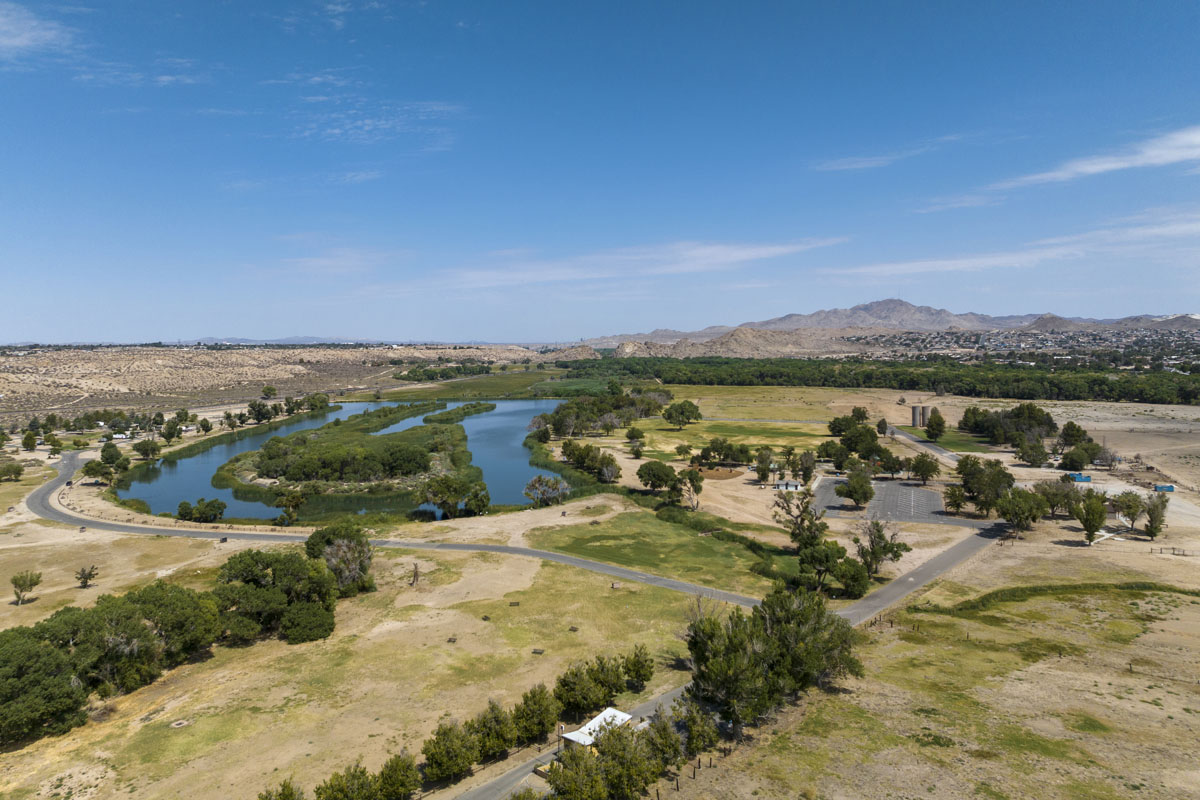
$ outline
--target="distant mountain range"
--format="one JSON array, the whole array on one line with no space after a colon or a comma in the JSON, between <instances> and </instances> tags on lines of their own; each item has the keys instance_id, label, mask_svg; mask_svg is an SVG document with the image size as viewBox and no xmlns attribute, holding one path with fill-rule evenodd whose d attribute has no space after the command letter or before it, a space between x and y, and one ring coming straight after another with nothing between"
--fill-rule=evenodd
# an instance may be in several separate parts
<instances>
[{"instance_id":1,"label":"distant mountain range","mask_svg":"<svg viewBox=\"0 0 1200 800\"><path fill-rule=\"evenodd\" d=\"M899 299L886 299L842 309L822 310L807 314L789 314L771 319L732 326L711 326L695 331L657 329L648 333L620 334L584 340L583 344L601 348L615 347L625 342L671 344L681 341L707 342L739 329L752 329L770 331L794 331L802 329L829 329L866 328L902 331L1005 330L1024 328L1037 331L1099 330L1105 328L1167 330L1200 330L1200 314L1183 314L1162 316L1140 315L1117 319L1064 318L1051 314L1035 314L995 316L973 312L957 313L928 306L917 306Z\"/></svg>"}]
</instances>

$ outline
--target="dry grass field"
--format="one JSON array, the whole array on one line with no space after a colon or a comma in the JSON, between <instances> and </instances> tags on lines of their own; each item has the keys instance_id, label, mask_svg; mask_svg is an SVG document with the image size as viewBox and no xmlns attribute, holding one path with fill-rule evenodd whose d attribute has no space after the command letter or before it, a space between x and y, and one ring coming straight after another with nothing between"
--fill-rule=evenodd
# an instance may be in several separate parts
<instances>
[{"instance_id":1,"label":"dry grass field","mask_svg":"<svg viewBox=\"0 0 1200 800\"><path fill-rule=\"evenodd\" d=\"M390 753L405 748L416 751L446 712L463 719L482 709L490 697L511 705L526 688L552 679L573 661L646 644L657 659L657 674L642 696L649 696L684 681L686 674L669 667L684 645L675 637L684 624L685 595L635 584L612 590L606 578L538 560L485 554L437 554L380 550L375 562L379 591L338 603L336 632L327 640L294 646L269 640L244 648L216 647L211 658L175 669L151 685L93 709L94 720L66 735L37 742L0 759L0 794L6 798L247 798L289 774L307 788L361 756L365 764L376 769ZM229 555L223 546L185 540L121 537L81 544L50 537L0 543L0 571L26 565L31 558L8 544L56 548L54 558L96 561L101 567L101 587L83 592L49 580L27 616L6 605L3 624L30 623L69 601L87 603L99 592L124 589L159 575L199 586L212 579L212 569ZM421 581L410 586L413 563L420 565ZM633 695L618 698L622 705L637 701ZM475 782L491 777L482 769Z\"/></svg>"},{"instance_id":2,"label":"dry grass field","mask_svg":"<svg viewBox=\"0 0 1200 800\"><path fill-rule=\"evenodd\" d=\"M878 625L865 627L862 655L867 675L830 694L814 693L751 734L751 739L692 780L685 769L681 796L687 798L1064 798L1200 798L1200 773L1193 755L1200 736L1200 597L1162 592L1082 591L996 603L984 609L951 616L895 609ZM958 568L912 600L911 605L951 605L1000 587L1152 580L1200 591L1196 559L1150 554L1144 542L1112 540L1090 548L1079 546L1074 523L1043 523L1015 545L994 548ZM1169 543L1200 551L1200 528L1174 530Z\"/></svg>"}]
</instances>

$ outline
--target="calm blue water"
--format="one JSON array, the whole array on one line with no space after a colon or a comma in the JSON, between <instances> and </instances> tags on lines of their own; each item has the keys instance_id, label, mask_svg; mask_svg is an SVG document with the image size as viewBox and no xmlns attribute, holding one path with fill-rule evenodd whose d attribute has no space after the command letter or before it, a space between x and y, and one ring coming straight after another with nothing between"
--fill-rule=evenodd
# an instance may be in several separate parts
<instances>
[{"instance_id":1,"label":"calm blue water","mask_svg":"<svg viewBox=\"0 0 1200 800\"><path fill-rule=\"evenodd\" d=\"M340 409L318 418L303 419L283 425L271 431L253 434L234 442L219 445L192 456L175 461L160 461L157 466L139 470L128 489L117 490L120 497L144 500L153 513L174 513L181 501L195 502L198 498L219 499L227 503L226 518L271 519L280 511L263 503L235 499L232 489L217 489L210 483L217 469L236 455L259 448L270 438L319 427L331 421L389 405L385 403L342 403ZM525 485L535 474L552 474L528 464L529 452L523 445L529 420L537 414L553 410L559 400L496 400L496 411L467 417L462 423L466 431L474 465L481 467L493 504L524 504L528 502L522 493ZM422 424L422 415L408 418L382 430L378 434L398 432ZM452 401L446 408L454 408L464 403Z\"/></svg>"}]
</instances>

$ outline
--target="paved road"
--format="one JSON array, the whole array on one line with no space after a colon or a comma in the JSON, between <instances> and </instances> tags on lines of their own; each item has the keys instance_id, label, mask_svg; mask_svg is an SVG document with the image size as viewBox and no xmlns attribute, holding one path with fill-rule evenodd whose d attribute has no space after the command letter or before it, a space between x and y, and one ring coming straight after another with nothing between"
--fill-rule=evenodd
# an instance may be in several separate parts
<instances>
[{"instance_id":1,"label":"paved road","mask_svg":"<svg viewBox=\"0 0 1200 800\"><path fill-rule=\"evenodd\" d=\"M977 531L918 567L837 612L854 626L866 622L983 550L1005 529L1002 523L979 523ZM32 492L26 503L35 514L51 520L117 532L199 538L218 538L222 536L240 540L301 541L306 537L295 534L274 534L231 531L163 528L97 521L70 513L50 504L50 499L77 470L79 453L71 452L64 455L58 465L58 476ZM381 539L372 541L375 545L421 549L494 552L545 559L628 580L694 594L698 593L743 606L754 606L758 600L597 562L547 551L499 545L421 542ZM553 760L555 752L550 748L487 783L460 795L465 800L501 800L514 790L537 766ZM635 717L649 716L659 704L668 707L687 687L679 687L649 700L630 711ZM927 450L935 447L897 430ZM942 451L955 462L958 456ZM954 525L971 521L955 520Z\"/></svg>"},{"instance_id":2,"label":"paved road","mask_svg":"<svg viewBox=\"0 0 1200 800\"><path fill-rule=\"evenodd\" d=\"M495 553L531 557L576 567L610 576L619 580L646 584L693 595L699 594L716 600L747 607L757 604L758 599L609 564L564 554L530 548L502 545L413 541L397 539L373 539L372 544L383 547L400 547L412 549ZM27 499L27 504L32 512L43 518L72 525L87 526L89 530L100 530L135 534L214 539L224 537L231 539L249 541L300 542L308 538L302 534L266 533L213 529L162 527L96 520L73 513L51 503L51 499L77 470L80 452L68 452L57 465L58 476L32 492Z\"/></svg>"},{"instance_id":3,"label":"paved road","mask_svg":"<svg viewBox=\"0 0 1200 800\"><path fill-rule=\"evenodd\" d=\"M960 455L912 434L894 427L889 427L889 434L895 436L905 439L939 456L946 458L955 463L959 461Z\"/></svg>"}]
</instances>

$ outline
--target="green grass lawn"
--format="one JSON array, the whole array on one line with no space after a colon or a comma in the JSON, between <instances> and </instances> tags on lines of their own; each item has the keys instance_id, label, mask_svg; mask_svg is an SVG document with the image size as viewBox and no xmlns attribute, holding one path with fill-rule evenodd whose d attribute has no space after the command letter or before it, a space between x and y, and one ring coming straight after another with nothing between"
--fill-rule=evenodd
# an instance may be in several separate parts
<instances>
[{"instance_id":1,"label":"green grass lawn","mask_svg":"<svg viewBox=\"0 0 1200 800\"><path fill-rule=\"evenodd\" d=\"M980 453L991 453L995 451L982 437L948 427L943 435L935 444L953 452ZM916 428L909 426L894 426L918 437L927 442L923 428Z\"/></svg>"},{"instance_id":2,"label":"green grass lawn","mask_svg":"<svg viewBox=\"0 0 1200 800\"><path fill-rule=\"evenodd\" d=\"M700 534L682 526L664 522L648 512L632 512L619 515L598 525L587 524L537 529L528 536L532 546L614 564L718 589L754 596L762 596L771 588L771 581L749 571L758 559L743 546Z\"/></svg>"}]
</instances>

